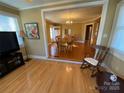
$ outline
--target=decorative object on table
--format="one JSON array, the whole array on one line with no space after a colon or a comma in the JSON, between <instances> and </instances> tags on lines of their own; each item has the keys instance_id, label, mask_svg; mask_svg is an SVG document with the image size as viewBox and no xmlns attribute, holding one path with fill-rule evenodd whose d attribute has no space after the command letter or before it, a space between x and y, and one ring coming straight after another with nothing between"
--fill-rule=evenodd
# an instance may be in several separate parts
<instances>
[{"instance_id":1,"label":"decorative object on table","mask_svg":"<svg viewBox=\"0 0 124 93\"><path fill-rule=\"evenodd\" d=\"M29 39L40 39L39 32L38 23L26 23L24 24L25 28L26 34Z\"/></svg>"},{"instance_id":2,"label":"decorative object on table","mask_svg":"<svg viewBox=\"0 0 124 93\"><path fill-rule=\"evenodd\" d=\"M21 36L24 42L24 40L26 35L24 31L22 29L20 32L20 38ZM26 60L24 61L29 61L30 59L28 56L28 52L27 51L25 43L24 46L26 56Z\"/></svg>"}]
</instances>

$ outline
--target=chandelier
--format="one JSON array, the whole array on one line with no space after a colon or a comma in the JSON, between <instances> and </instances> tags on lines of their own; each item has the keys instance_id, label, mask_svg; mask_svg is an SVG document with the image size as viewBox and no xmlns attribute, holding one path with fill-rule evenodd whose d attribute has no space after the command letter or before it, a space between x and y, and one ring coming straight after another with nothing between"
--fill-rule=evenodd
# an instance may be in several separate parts
<instances>
[{"instance_id":1,"label":"chandelier","mask_svg":"<svg viewBox=\"0 0 124 93\"><path fill-rule=\"evenodd\" d=\"M74 22L72 20L68 20L67 19L66 24L72 24Z\"/></svg>"}]
</instances>

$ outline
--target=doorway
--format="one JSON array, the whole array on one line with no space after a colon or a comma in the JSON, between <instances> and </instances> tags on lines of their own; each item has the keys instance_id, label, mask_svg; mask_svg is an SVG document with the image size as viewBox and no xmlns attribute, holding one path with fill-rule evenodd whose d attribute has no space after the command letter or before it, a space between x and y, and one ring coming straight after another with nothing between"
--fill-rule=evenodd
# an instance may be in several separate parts
<instances>
[{"instance_id":1,"label":"doorway","mask_svg":"<svg viewBox=\"0 0 124 93\"><path fill-rule=\"evenodd\" d=\"M89 46L92 42L95 39L91 38L94 36L92 34L97 31L93 28L97 25L94 24L98 22L96 21L99 20L102 12L102 5L98 5L98 6L87 7L79 8L67 9L56 11L45 12L46 25L46 29L48 42L48 50L49 58L51 58L55 59L55 58L59 59L63 59L77 61L81 61L86 54L85 51L89 51L89 55L91 54L90 49L83 49L86 47L90 48ZM85 41L89 43L85 43L82 41ZM82 29L82 27L86 28L87 29ZM81 34L85 32L85 36L84 34ZM83 15L85 16L82 16Z\"/></svg>"},{"instance_id":2,"label":"doorway","mask_svg":"<svg viewBox=\"0 0 124 93\"><path fill-rule=\"evenodd\" d=\"M93 25L89 24L91 25L86 25L86 29L85 34L86 32L85 37L85 41L86 43L90 43L91 42L91 38L93 27Z\"/></svg>"},{"instance_id":3,"label":"doorway","mask_svg":"<svg viewBox=\"0 0 124 93\"><path fill-rule=\"evenodd\" d=\"M105 11L102 11L102 12L101 17L102 23L106 22L105 21L104 19L106 18L107 8L108 2L106 1L107 2L103 2L104 0L103 1L93 2L89 3L91 4L86 3L71 5L66 6L64 7L52 8L48 9L50 8L46 9L43 9L41 14L42 14L43 28L44 40L46 41L44 43L45 47L46 57L48 58L49 57L48 53L49 55L48 48L47 34L46 30L45 25L46 27L45 18L45 14L46 12L55 11L67 9L79 8L83 7L81 8L86 7L91 7L99 5L102 5L103 7L103 9L101 9ZM104 25L105 24L100 24L100 29L99 27L100 30L98 34L99 35L101 35L103 33L103 29ZM101 43L100 42L100 39L98 39L97 44ZM74 31L72 32L74 32L78 31L76 30ZM55 15L54 17L56 18ZM85 41L85 38L84 39Z\"/></svg>"},{"instance_id":4,"label":"doorway","mask_svg":"<svg viewBox=\"0 0 124 93\"><path fill-rule=\"evenodd\" d=\"M60 36L61 34L60 26L51 26L50 29L50 36L51 42L55 42L56 38L56 36Z\"/></svg>"}]
</instances>

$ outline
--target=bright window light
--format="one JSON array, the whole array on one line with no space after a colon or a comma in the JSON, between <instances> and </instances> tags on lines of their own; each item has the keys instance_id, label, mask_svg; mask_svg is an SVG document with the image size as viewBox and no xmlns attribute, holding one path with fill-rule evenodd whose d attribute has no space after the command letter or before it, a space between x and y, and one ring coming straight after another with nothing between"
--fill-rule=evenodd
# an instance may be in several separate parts
<instances>
[{"instance_id":1,"label":"bright window light","mask_svg":"<svg viewBox=\"0 0 124 93\"><path fill-rule=\"evenodd\" d=\"M124 61L124 58L121 56L124 56L124 5L121 5L117 12L118 12L117 15L116 21L114 27L114 31L112 39L111 46L113 50L115 55L121 59L123 59Z\"/></svg>"},{"instance_id":2,"label":"bright window light","mask_svg":"<svg viewBox=\"0 0 124 93\"><path fill-rule=\"evenodd\" d=\"M7 16L3 15L0 14L0 31L4 31L8 32L13 31L11 32L16 32L17 37L19 44L19 45L23 45L23 39L20 37L19 32L20 31L17 19L16 17Z\"/></svg>"}]
</instances>

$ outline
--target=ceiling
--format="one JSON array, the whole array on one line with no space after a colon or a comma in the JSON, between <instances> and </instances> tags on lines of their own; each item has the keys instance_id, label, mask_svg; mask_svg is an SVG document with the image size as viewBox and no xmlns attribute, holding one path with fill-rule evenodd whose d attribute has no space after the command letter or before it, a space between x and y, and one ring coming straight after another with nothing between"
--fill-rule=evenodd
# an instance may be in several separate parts
<instances>
[{"instance_id":1,"label":"ceiling","mask_svg":"<svg viewBox=\"0 0 124 93\"><path fill-rule=\"evenodd\" d=\"M67 20L72 20L74 24L75 23L81 23L86 22L86 21L95 19L99 17L100 15L101 17L102 9L102 5L100 6L96 6L81 8L77 8L64 10L54 11L47 12L45 13L45 17L46 19L55 23L60 23L65 24Z\"/></svg>"},{"instance_id":2,"label":"ceiling","mask_svg":"<svg viewBox=\"0 0 124 93\"><path fill-rule=\"evenodd\" d=\"M80 0L0 0L1 3L5 3L6 4L14 7L20 10L25 9L37 7L45 6L59 4L70 3L71 2L82 1Z\"/></svg>"}]
</instances>

